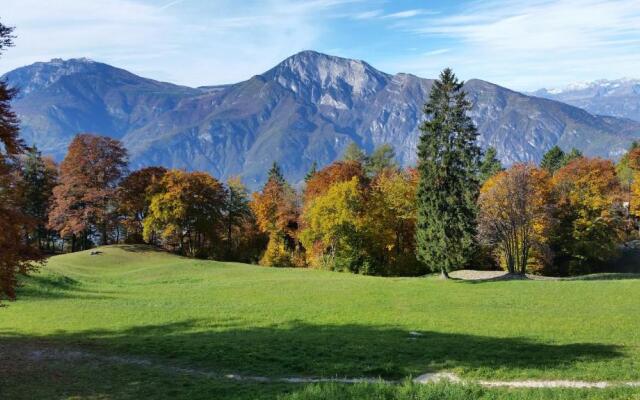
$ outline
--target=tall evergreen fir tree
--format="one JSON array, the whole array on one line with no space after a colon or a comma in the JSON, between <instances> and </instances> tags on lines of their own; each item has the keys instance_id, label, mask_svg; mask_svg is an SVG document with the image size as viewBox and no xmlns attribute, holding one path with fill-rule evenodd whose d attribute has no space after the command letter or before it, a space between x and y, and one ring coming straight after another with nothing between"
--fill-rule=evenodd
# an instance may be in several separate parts
<instances>
[{"instance_id":1,"label":"tall evergreen fir tree","mask_svg":"<svg viewBox=\"0 0 640 400\"><path fill-rule=\"evenodd\" d=\"M268 172L268 181L273 180L275 180L280 183L284 183L285 181L282 171L278 163L274 161L269 171Z\"/></svg>"},{"instance_id":2,"label":"tall evergreen fir tree","mask_svg":"<svg viewBox=\"0 0 640 400\"><path fill-rule=\"evenodd\" d=\"M305 178L305 182L306 182L314 176L317 172L317 162L315 161L314 160L308 172L306 173Z\"/></svg>"},{"instance_id":3,"label":"tall evergreen fir tree","mask_svg":"<svg viewBox=\"0 0 640 400\"><path fill-rule=\"evenodd\" d=\"M540 167L546 170L551 174L553 174L564 165L564 160L566 155L562 149L556 145L554 146L544 154L540 163Z\"/></svg>"},{"instance_id":4,"label":"tall evergreen fir tree","mask_svg":"<svg viewBox=\"0 0 640 400\"><path fill-rule=\"evenodd\" d=\"M489 147L485 152L482 158L480 165L480 183L483 183L491 177L504 169L501 163L497 157L497 150L493 147Z\"/></svg>"},{"instance_id":5,"label":"tall evergreen fir tree","mask_svg":"<svg viewBox=\"0 0 640 400\"><path fill-rule=\"evenodd\" d=\"M477 132L472 120L467 114L472 105L466 98L462 83L448 67L434 83L427 103L423 109L428 119L420 126L421 134L418 149L418 169L420 178L417 195L417 220L416 241L418 258L429 268L434 271L439 270L446 279L449 271L465 266L471 257L475 242L476 230L476 202L479 192L479 168L481 151L476 142Z\"/></svg>"}]
</instances>

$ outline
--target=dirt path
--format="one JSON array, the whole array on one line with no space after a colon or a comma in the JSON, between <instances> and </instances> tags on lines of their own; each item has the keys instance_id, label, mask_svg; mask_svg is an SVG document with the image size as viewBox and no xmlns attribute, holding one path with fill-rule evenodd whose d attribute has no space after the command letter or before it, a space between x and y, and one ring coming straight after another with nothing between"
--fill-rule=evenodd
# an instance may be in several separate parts
<instances>
[{"instance_id":1,"label":"dirt path","mask_svg":"<svg viewBox=\"0 0 640 400\"><path fill-rule=\"evenodd\" d=\"M169 365L148 359L130 356L108 356L75 350L39 349L28 351L27 358L32 362L44 362L50 360L89 361L123 365L131 365L159 369L168 373L183 374L214 379L226 379L240 381L249 381L267 383L325 383L329 382L350 384L357 383L399 383L394 381L363 377L304 377L300 376L286 377L274 377L234 374L226 374L208 370ZM486 387L535 388L592 388L599 389L625 386L630 387L640 387L640 381L626 382L563 380L515 380L511 381L491 380L465 380L450 372L440 372L436 373L426 373L415 378L414 382L424 384L446 381L457 383L467 383L476 384Z\"/></svg>"}]
</instances>

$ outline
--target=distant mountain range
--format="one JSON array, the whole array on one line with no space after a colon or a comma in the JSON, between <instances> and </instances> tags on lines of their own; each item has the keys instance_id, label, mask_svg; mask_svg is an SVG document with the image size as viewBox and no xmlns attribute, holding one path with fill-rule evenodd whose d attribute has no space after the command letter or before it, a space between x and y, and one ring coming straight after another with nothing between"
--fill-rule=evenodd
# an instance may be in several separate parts
<instances>
[{"instance_id":1,"label":"distant mountain range","mask_svg":"<svg viewBox=\"0 0 640 400\"><path fill-rule=\"evenodd\" d=\"M323 166L337 158L352 140L368 151L386 142L395 147L399 163L414 165L423 107L433 81L406 74L390 75L377 70L365 62L331 56L306 50L285 60L267 72L236 84L191 88L147 79L105 64L85 59L53 60L16 69L1 77L22 91L13 105L22 121L23 136L42 150L61 160L71 139L78 132L89 131L121 139L128 148L132 166L161 165L192 170L205 170L222 179L239 174L252 189L264 182L267 170L273 161L280 163L287 178L298 183L314 161ZM640 139L640 122L595 114L557 101L523 94L474 78L464 85L473 104L472 116L478 127L482 147L495 146L503 162L539 161L543 153L555 144L567 149L577 147L587 155L618 158L633 139Z\"/></svg>"},{"instance_id":2,"label":"distant mountain range","mask_svg":"<svg viewBox=\"0 0 640 400\"><path fill-rule=\"evenodd\" d=\"M563 88L547 89L541 89L530 94L537 96L560 101L582 108L594 114L611 116L632 119L636 121L640 121L640 80L634 79L624 78L616 80L599 80L591 82L583 82L570 84Z\"/></svg>"}]
</instances>

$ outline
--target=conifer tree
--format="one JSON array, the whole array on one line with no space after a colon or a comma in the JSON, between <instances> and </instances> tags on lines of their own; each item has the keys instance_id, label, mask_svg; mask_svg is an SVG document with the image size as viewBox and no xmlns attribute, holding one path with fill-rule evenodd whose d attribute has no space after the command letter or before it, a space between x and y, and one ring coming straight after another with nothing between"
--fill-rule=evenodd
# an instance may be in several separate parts
<instances>
[{"instance_id":1,"label":"conifer tree","mask_svg":"<svg viewBox=\"0 0 640 400\"><path fill-rule=\"evenodd\" d=\"M583 157L583 153L579 150L575 148L572 148L570 152L565 154L564 158L563 159L562 167L566 166L567 165L574 160L578 159Z\"/></svg>"},{"instance_id":2,"label":"conifer tree","mask_svg":"<svg viewBox=\"0 0 640 400\"><path fill-rule=\"evenodd\" d=\"M427 103L423 109L428 119L421 126L421 134L418 149L418 159L419 183L417 195L417 208L418 212L416 238L417 252L418 257L430 270L439 270L446 279L450 270L463 267L468 261L475 243L476 229L476 202L479 192L479 163L481 151L476 142L477 132L472 120L467 114L471 107L463 88L463 84L448 67L440 75L439 79L434 83Z\"/></svg>"},{"instance_id":3,"label":"conifer tree","mask_svg":"<svg viewBox=\"0 0 640 400\"><path fill-rule=\"evenodd\" d=\"M305 178L305 182L309 181L317 172L317 162L315 161L314 160L308 172L306 173Z\"/></svg>"},{"instance_id":4,"label":"conifer tree","mask_svg":"<svg viewBox=\"0 0 640 400\"><path fill-rule=\"evenodd\" d=\"M480 166L480 175L479 179L481 183L483 183L496 174L504 169L501 163L497 158L497 150L493 147L489 147L484 154Z\"/></svg>"},{"instance_id":5,"label":"conifer tree","mask_svg":"<svg viewBox=\"0 0 640 400\"><path fill-rule=\"evenodd\" d=\"M566 155L562 149L556 145L554 146L544 154L540 163L540 167L546 170L551 174L553 174L564 165L564 160Z\"/></svg>"},{"instance_id":6,"label":"conifer tree","mask_svg":"<svg viewBox=\"0 0 640 400\"><path fill-rule=\"evenodd\" d=\"M273 180L275 180L281 184L285 182L285 179L282 172L281 168L278 163L274 161L269 171L268 172L268 181Z\"/></svg>"}]
</instances>

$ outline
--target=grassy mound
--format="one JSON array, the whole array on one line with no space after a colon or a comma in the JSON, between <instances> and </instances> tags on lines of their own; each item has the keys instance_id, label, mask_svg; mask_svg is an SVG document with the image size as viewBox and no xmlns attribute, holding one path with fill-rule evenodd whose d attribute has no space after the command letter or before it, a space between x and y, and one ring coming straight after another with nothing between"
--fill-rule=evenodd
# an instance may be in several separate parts
<instances>
[{"instance_id":1,"label":"grassy mound","mask_svg":"<svg viewBox=\"0 0 640 400\"><path fill-rule=\"evenodd\" d=\"M533 378L627 381L640 379L640 333L638 315L640 308L640 280L471 282L416 278L380 278L311 270L266 268L243 264L188 259L140 246L113 246L100 248L100 255L83 252L53 257L39 274L27 279L19 294L21 299L0 310L0 343L36 370L28 357L38 349L66 349L120 357L142 357L162 366L275 377L294 376L363 376L401 379L436 370L449 370L467 378L502 379ZM112 375L113 393L150 372L135 372L133 366L120 365ZM34 375L33 379L0 372L0 387L17 389L24 382L42 381L45 393L56 386ZM252 384L251 394L295 391L314 399L312 387L308 393L297 387ZM63 359L61 368L67 374L83 374L81 363ZM176 390L167 377L156 384ZM202 379L184 378L191 384Z\"/></svg>"}]
</instances>

